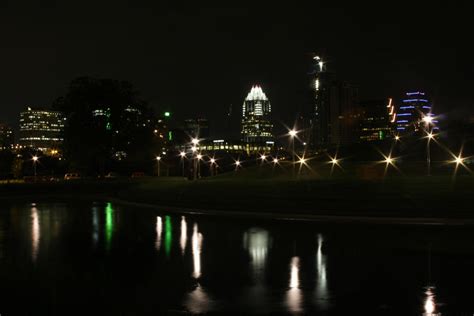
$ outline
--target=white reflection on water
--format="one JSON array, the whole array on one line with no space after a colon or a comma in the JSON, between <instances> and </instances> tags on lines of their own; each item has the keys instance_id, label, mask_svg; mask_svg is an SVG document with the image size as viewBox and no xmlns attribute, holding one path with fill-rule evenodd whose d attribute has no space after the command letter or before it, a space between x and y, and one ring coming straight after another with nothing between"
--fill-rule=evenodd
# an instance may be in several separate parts
<instances>
[{"instance_id":1,"label":"white reflection on water","mask_svg":"<svg viewBox=\"0 0 474 316\"><path fill-rule=\"evenodd\" d=\"M93 217L92 219L93 223L93 227L92 238L94 246L98 246L97 245L99 241L99 234L100 232L98 207L93 207Z\"/></svg>"},{"instance_id":2,"label":"white reflection on water","mask_svg":"<svg viewBox=\"0 0 474 316\"><path fill-rule=\"evenodd\" d=\"M161 246L161 238L163 229L162 218L159 216L157 216L156 225L156 239L155 246L158 251L160 250Z\"/></svg>"},{"instance_id":3,"label":"white reflection on water","mask_svg":"<svg viewBox=\"0 0 474 316\"><path fill-rule=\"evenodd\" d=\"M39 218L38 209L34 206L31 210L32 227L31 231L32 245L32 257L33 261L36 261L38 254L39 250L40 234L40 229Z\"/></svg>"},{"instance_id":4,"label":"white reflection on water","mask_svg":"<svg viewBox=\"0 0 474 316\"><path fill-rule=\"evenodd\" d=\"M318 306L324 309L328 309L328 296L329 296L327 284L326 267L326 256L322 252L322 248L324 240L322 235L318 233L317 242L317 247L316 260L317 268L316 266L317 271L316 290L316 300Z\"/></svg>"},{"instance_id":5,"label":"white reflection on water","mask_svg":"<svg viewBox=\"0 0 474 316\"><path fill-rule=\"evenodd\" d=\"M425 316L433 316L437 315L436 313L436 309L435 296L433 290L435 289L431 287L429 287L425 293L426 295L425 303L424 304Z\"/></svg>"},{"instance_id":6,"label":"white reflection on water","mask_svg":"<svg viewBox=\"0 0 474 316\"><path fill-rule=\"evenodd\" d=\"M196 288L192 292L188 294L187 298L184 303L186 309L192 313L197 314L207 313L212 307L213 303L209 296L203 287L202 287L198 281ZM201 254L202 248L203 238L202 234L198 232L198 226L195 222L193 229L192 242L193 266L194 266L193 277L198 280L202 275L201 270Z\"/></svg>"},{"instance_id":7,"label":"white reflection on water","mask_svg":"<svg viewBox=\"0 0 474 316\"><path fill-rule=\"evenodd\" d=\"M194 223L194 226L192 238L192 246L193 260L194 268L193 277L197 279L201 276L201 256L202 242L203 238L201 233L198 232L198 225Z\"/></svg>"},{"instance_id":8,"label":"white reflection on water","mask_svg":"<svg viewBox=\"0 0 474 316\"><path fill-rule=\"evenodd\" d=\"M188 294L187 299L184 304L187 310L195 314L201 314L206 313L210 310L212 306L212 302L209 297L205 290L204 290L200 284L198 284L195 290Z\"/></svg>"},{"instance_id":9,"label":"white reflection on water","mask_svg":"<svg viewBox=\"0 0 474 316\"><path fill-rule=\"evenodd\" d=\"M290 289L287 292L286 299L286 303L287 307L290 312L302 312L302 292L300 288L299 289L300 284L299 273L300 259L297 257L293 257L291 261L290 268L290 278L289 285Z\"/></svg>"},{"instance_id":10,"label":"white reflection on water","mask_svg":"<svg viewBox=\"0 0 474 316\"><path fill-rule=\"evenodd\" d=\"M182 216L181 225L181 229L180 244L182 252L183 256L184 255L186 247L187 241L187 225L186 220L184 216Z\"/></svg>"},{"instance_id":11,"label":"white reflection on water","mask_svg":"<svg viewBox=\"0 0 474 316\"><path fill-rule=\"evenodd\" d=\"M258 228L253 228L244 233L244 248L248 251L251 258L251 265L254 276L258 283L263 278L265 266L267 258L270 241L269 232L265 230Z\"/></svg>"}]
</instances>

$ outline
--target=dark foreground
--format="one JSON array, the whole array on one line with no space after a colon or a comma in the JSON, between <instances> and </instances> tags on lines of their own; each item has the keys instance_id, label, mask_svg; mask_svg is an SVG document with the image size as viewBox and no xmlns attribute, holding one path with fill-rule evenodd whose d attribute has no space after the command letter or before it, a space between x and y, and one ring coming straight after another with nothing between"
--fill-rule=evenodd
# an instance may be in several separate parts
<instances>
[{"instance_id":1,"label":"dark foreground","mask_svg":"<svg viewBox=\"0 0 474 316\"><path fill-rule=\"evenodd\" d=\"M0 213L0 314L5 315L142 315L202 313L240 314L299 313L325 315L422 315L427 301L427 287L435 295L432 299L437 310L445 315L471 315L474 311L471 286L474 281L474 247L472 243L474 232L469 228L434 226L333 225L291 221L228 219L222 217L195 215L180 216L167 213L166 209L142 209L101 202L45 203L32 200L27 202L3 203Z\"/></svg>"},{"instance_id":2,"label":"dark foreground","mask_svg":"<svg viewBox=\"0 0 474 316\"><path fill-rule=\"evenodd\" d=\"M446 223L454 220L458 224L472 224L474 217L474 176L463 175L453 179L450 175L420 176L408 176L398 175L385 178L366 179L348 176L329 178L310 176L294 179L289 176L261 176L257 173L231 173L221 176L191 181L181 178L172 178L166 177L156 178L129 179L65 181L49 183L0 184L0 199L7 200L29 198L49 198L53 201L75 199L96 199L121 201L143 206L166 207L170 210L177 209L220 214L263 215L289 218L320 216L420 219L419 223L426 219L446 219Z\"/></svg>"}]
</instances>

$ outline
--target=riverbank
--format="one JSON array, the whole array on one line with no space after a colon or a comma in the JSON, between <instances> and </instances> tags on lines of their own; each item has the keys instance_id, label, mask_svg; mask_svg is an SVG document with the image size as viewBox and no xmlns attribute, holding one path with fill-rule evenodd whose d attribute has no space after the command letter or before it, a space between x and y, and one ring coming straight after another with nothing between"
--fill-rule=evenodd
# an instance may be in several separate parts
<instances>
[{"instance_id":1,"label":"riverbank","mask_svg":"<svg viewBox=\"0 0 474 316\"><path fill-rule=\"evenodd\" d=\"M411 177L403 176L371 181L352 178L323 179L316 177L294 179L290 177L265 177L261 178L242 175L223 175L223 176L192 181L181 178L148 178L133 180L128 179L108 181L84 181L49 183L17 183L0 185L0 196L3 200L32 198L43 199L47 197L69 199L74 198L112 200L150 207L156 207L199 213L234 216L244 215L262 217L340 221L384 221L402 223L423 223L432 224L443 223L470 224L474 217L472 206L474 202L474 178L469 176L462 176L453 181L451 177L443 176L421 177Z\"/></svg>"}]
</instances>

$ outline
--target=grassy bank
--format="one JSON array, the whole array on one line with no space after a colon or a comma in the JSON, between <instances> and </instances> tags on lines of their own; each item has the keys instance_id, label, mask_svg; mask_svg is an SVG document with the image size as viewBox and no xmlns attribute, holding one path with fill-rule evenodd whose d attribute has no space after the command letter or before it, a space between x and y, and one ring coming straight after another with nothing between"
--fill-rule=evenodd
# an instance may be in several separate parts
<instances>
[{"instance_id":1,"label":"grassy bank","mask_svg":"<svg viewBox=\"0 0 474 316\"><path fill-rule=\"evenodd\" d=\"M459 175L454 182L451 175L413 176L397 174L383 178L376 176L369 179L357 176L355 172L335 174L331 177L327 174L307 172L295 178L291 176L291 170L276 171L271 168L252 168L234 173L228 173L191 182L182 178L147 178L132 180L127 179L108 181L79 181L75 182L7 184L0 185L0 196L4 199L23 196L52 197L111 197L125 201L163 206L227 211L327 215L398 217L474 218L474 176Z\"/></svg>"}]
</instances>

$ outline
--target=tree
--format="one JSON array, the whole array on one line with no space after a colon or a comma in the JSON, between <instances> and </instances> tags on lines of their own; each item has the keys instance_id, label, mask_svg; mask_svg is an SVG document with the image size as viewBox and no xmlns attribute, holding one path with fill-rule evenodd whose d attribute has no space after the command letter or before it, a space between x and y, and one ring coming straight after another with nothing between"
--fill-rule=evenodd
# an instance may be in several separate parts
<instances>
[{"instance_id":1,"label":"tree","mask_svg":"<svg viewBox=\"0 0 474 316\"><path fill-rule=\"evenodd\" d=\"M117 159L125 159L130 164L142 167L150 162L155 147L153 143L153 113L146 103L140 99L138 93L129 82L109 79L98 79L87 77L81 77L72 81L66 95L57 99L53 104L53 108L63 112L66 117L66 121L63 150L70 169L89 174L103 174L110 170Z\"/></svg>"}]
</instances>

